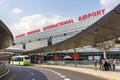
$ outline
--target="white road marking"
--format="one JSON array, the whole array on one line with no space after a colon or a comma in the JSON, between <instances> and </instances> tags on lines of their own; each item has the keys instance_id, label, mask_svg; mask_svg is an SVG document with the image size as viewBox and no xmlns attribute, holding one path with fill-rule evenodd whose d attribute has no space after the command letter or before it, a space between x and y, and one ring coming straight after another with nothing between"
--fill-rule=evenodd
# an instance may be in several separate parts
<instances>
[{"instance_id":1,"label":"white road marking","mask_svg":"<svg viewBox=\"0 0 120 80\"><path fill-rule=\"evenodd\" d=\"M34 80L36 79L31 79Z\"/></svg>"},{"instance_id":2,"label":"white road marking","mask_svg":"<svg viewBox=\"0 0 120 80\"><path fill-rule=\"evenodd\" d=\"M57 71L50 71L54 73Z\"/></svg>"},{"instance_id":3,"label":"white road marking","mask_svg":"<svg viewBox=\"0 0 120 80\"><path fill-rule=\"evenodd\" d=\"M57 73L57 75L61 76L63 74Z\"/></svg>"},{"instance_id":4,"label":"white road marking","mask_svg":"<svg viewBox=\"0 0 120 80\"><path fill-rule=\"evenodd\" d=\"M63 80L70 80L72 79L66 78Z\"/></svg>"},{"instance_id":5,"label":"white road marking","mask_svg":"<svg viewBox=\"0 0 120 80\"><path fill-rule=\"evenodd\" d=\"M59 76L65 80L72 80L70 78L66 78L66 76L65 76L60 73L50 69L42 68L41 69L49 71L54 73ZM33 80L35 80L34 78Z\"/></svg>"},{"instance_id":6,"label":"white road marking","mask_svg":"<svg viewBox=\"0 0 120 80\"><path fill-rule=\"evenodd\" d=\"M60 76L61 78L65 78L67 76Z\"/></svg>"},{"instance_id":7,"label":"white road marking","mask_svg":"<svg viewBox=\"0 0 120 80\"><path fill-rule=\"evenodd\" d=\"M33 75L32 71L31 74L32 75Z\"/></svg>"},{"instance_id":8,"label":"white road marking","mask_svg":"<svg viewBox=\"0 0 120 80\"><path fill-rule=\"evenodd\" d=\"M49 71L51 71L53 70L47 69L45 70Z\"/></svg>"},{"instance_id":9,"label":"white road marking","mask_svg":"<svg viewBox=\"0 0 120 80\"><path fill-rule=\"evenodd\" d=\"M59 74L59 72L54 72L55 74Z\"/></svg>"}]
</instances>

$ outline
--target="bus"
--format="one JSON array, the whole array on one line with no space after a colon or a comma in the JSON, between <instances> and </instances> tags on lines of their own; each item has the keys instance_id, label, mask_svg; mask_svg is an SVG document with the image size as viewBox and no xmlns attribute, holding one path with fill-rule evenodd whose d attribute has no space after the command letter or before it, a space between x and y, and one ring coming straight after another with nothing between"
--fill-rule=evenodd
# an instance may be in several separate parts
<instances>
[{"instance_id":1,"label":"bus","mask_svg":"<svg viewBox=\"0 0 120 80\"><path fill-rule=\"evenodd\" d=\"M15 56L11 57L11 59L10 64L15 65L19 65L23 66L26 65L30 65L30 59L28 55L23 55L19 56Z\"/></svg>"}]
</instances>

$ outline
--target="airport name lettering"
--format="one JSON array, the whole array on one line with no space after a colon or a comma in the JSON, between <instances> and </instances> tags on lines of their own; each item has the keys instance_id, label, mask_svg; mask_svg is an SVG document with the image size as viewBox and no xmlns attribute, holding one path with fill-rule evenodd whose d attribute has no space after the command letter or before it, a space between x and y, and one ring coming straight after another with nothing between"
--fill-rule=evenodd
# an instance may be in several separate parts
<instances>
[{"instance_id":1,"label":"airport name lettering","mask_svg":"<svg viewBox=\"0 0 120 80\"><path fill-rule=\"evenodd\" d=\"M29 32L27 32L27 35L33 34L41 31L39 30L41 29L37 29Z\"/></svg>"},{"instance_id":2,"label":"airport name lettering","mask_svg":"<svg viewBox=\"0 0 120 80\"><path fill-rule=\"evenodd\" d=\"M70 20L67 20L54 24L44 27L43 30L47 30L53 28L60 26L61 26L69 24L74 23L73 19L68 19Z\"/></svg>"},{"instance_id":3,"label":"airport name lettering","mask_svg":"<svg viewBox=\"0 0 120 80\"><path fill-rule=\"evenodd\" d=\"M86 14L78 17L78 21L81 21L89 18L94 17L105 14L105 9L103 9L90 13ZM51 29L57 27L66 25L74 23L74 20L73 19L69 19L61 22L58 22L58 23L46 26L43 28L43 31ZM36 29L38 30L35 30L27 32L27 35L30 35L35 33L40 32L40 29ZM25 32L24 34L21 34L14 37L17 38L25 36Z\"/></svg>"},{"instance_id":4,"label":"airport name lettering","mask_svg":"<svg viewBox=\"0 0 120 80\"><path fill-rule=\"evenodd\" d=\"M105 13L105 9L101 9L103 10L98 10L98 11L87 14L80 16L79 15L78 21L81 21L87 19L91 17L100 16L98 15L103 15Z\"/></svg>"},{"instance_id":5,"label":"airport name lettering","mask_svg":"<svg viewBox=\"0 0 120 80\"><path fill-rule=\"evenodd\" d=\"M39 30L41 29L37 29L32 31L27 32L27 35L33 34L41 31ZM14 37L16 38L19 38L25 36L25 33L21 34L18 35Z\"/></svg>"},{"instance_id":6,"label":"airport name lettering","mask_svg":"<svg viewBox=\"0 0 120 80\"><path fill-rule=\"evenodd\" d=\"M25 36L25 33L21 34L14 37L17 38Z\"/></svg>"}]
</instances>

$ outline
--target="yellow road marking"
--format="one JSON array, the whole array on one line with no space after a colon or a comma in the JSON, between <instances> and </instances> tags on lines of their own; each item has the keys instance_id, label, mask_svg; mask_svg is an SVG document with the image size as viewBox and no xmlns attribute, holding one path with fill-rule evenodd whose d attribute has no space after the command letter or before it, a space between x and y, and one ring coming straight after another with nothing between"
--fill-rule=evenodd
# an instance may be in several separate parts
<instances>
[{"instance_id":1,"label":"yellow road marking","mask_svg":"<svg viewBox=\"0 0 120 80\"><path fill-rule=\"evenodd\" d=\"M110 77L112 78L107 79L110 80L115 80L117 79Z\"/></svg>"}]
</instances>

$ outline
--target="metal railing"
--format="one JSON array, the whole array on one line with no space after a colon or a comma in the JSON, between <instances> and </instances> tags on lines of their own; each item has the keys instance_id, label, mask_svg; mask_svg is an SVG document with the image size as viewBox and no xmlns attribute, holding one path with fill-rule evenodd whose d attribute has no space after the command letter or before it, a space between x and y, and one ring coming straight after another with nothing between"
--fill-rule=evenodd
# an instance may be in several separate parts
<instances>
[{"instance_id":1,"label":"metal railing","mask_svg":"<svg viewBox=\"0 0 120 80\"><path fill-rule=\"evenodd\" d=\"M48 64L55 65L53 64L64 65L71 64L72 65L76 63L78 65L93 65L93 61L75 61L77 62L73 61L47 61L46 64ZM116 61L116 65L119 66L120 66L120 61ZM98 64L100 63L98 62L97 62Z\"/></svg>"}]
</instances>

